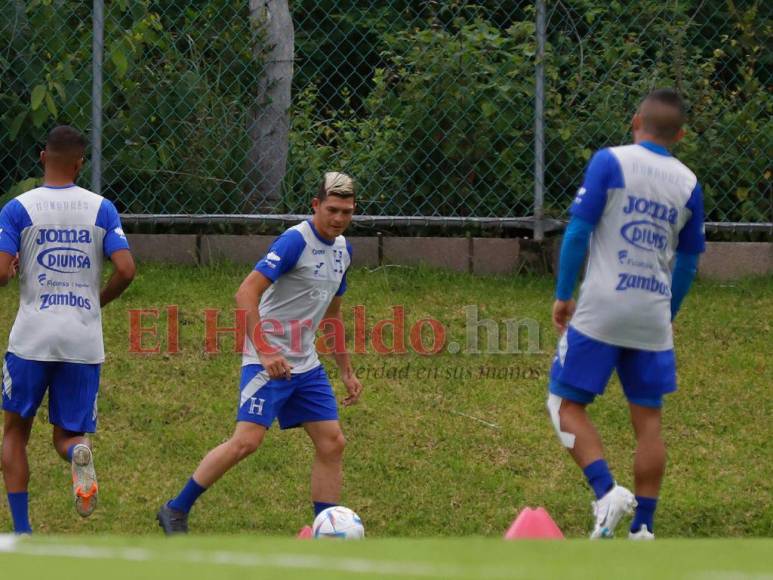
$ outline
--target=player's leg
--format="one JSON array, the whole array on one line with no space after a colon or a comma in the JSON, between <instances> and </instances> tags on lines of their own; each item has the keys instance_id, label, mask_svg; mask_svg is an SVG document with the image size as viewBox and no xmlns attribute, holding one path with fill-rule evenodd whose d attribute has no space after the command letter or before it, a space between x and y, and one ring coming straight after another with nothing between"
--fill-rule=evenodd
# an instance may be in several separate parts
<instances>
[{"instance_id":1,"label":"player's leg","mask_svg":"<svg viewBox=\"0 0 773 580\"><path fill-rule=\"evenodd\" d=\"M91 445L85 434L96 432L97 420L97 401L101 368L101 364L89 364L60 362L52 364L51 383L49 394L49 419L53 426L53 444L58 454L71 463L73 497L77 513L83 517L91 516L97 505L99 490Z\"/></svg>"},{"instance_id":2,"label":"player's leg","mask_svg":"<svg viewBox=\"0 0 773 580\"><path fill-rule=\"evenodd\" d=\"M636 512L632 522L629 537L633 539L654 539L654 517L666 463L666 451L661 432L661 412L663 395L676 390L676 376L674 350L656 352L627 349L621 357L618 370L630 407L631 417L637 441L637 446L634 464L635 490L637 503Z\"/></svg>"},{"instance_id":3,"label":"player's leg","mask_svg":"<svg viewBox=\"0 0 773 580\"><path fill-rule=\"evenodd\" d=\"M163 505L157 514L157 519L165 534L188 533L188 514L199 497L229 470L258 449L262 443L266 432L276 416L277 412L288 398L292 388L291 381L284 379L270 380L267 374L260 365L248 365L243 367L240 384L240 404L237 414L237 422L232 436L225 442L211 450L203 459L177 496Z\"/></svg>"},{"instance_id":4,"label":"player's leg","mask_svg":"<svg viewBox=\"0 0 773 580\"><path fill-rule=\"evenodd\" d=\"M266 426L250 422L241 421L236 424L235 429L231 437L225 442L211 450L203 459L193 474L193 480L205 489L210 487L229 470L241 461L256 451L262 443L267 430Z\"/></svg>"},{"instance_id":5,"label":"player's leg","mask_svg":"<svg viewBox=\"0 0 773 580\"><path fill-rule=\"evenodd\" d=\"M338 421L317 421L305 423L303 426L315 446L315 453L311 475L311 496L314 506L315 515L328 508L337 505L340 499L343 477L343 457L346 441Z\"/></svg>"},{"instance_id":6,"label":"player's leg","mask_svg":"<svg viewBox=\"0 0 773 580\"><path fill-rule=\"evenodd\" d=\"M10 353L6 353L2 368L2 406L4 410L4 420L2 454L2 469L7 495L16 533L30 533L28 484L30 475L26 449L35 415L47 388L49 363L25 360Z\"/></svg>"},{"instance_id":7,"label":"player's leg","mask_svg":"<svg viewBox=\"0 0 773 580\"><path fill-rule=\"evenodd\" d=\"M666 449L661 434L661 409L642 406L630 402L631 417L637 441L637 445L634 463L635 491L637 502L637 506L634 518L631 525L631 534L649 538L654 529L654 518L657 502L666 464ZM647 530L642 530L643 525Z\"/></svg>"},{"instance_id":8,"label":"player's leg","mask_svg":"<svg viewBox=\"0 0 773 580\"><path fill-rule=\"evenodd\" d=\"M2 468L8 503L12 517L15 533L31 533L31 527L29 519L29 505L28 488L30 473L26 448L28 443L33 423L34 417L24 418L16 413L5 411L2 450Z\"/></svg>"},{"instance_id":9,"label":"player's leg","mask_svg":"<svg viewBox=\"0 0 773 580\"><path fill-rule=\"evenodd\" d=\"M547 406L552 422L561 442L581 469L596 497L593 505L595 524L591 538L611 538L622 516L633 511L634 495L622 486L617 485L604 458L601 439L587 412L587 407L597 395L603 393L619 355L619 348L588 338L570 327L567 333L561 338L551 372Z\"/></svg>"},{"instance_id":10,"label":"player's leg","mask_svg":"<svg viewBox=\"0 0 773 580\"><path fill-rule=\"evenodd\" d=\"M315 516L328 507L337 504L340 498L342 479L343 454L346 443L338 419L337 403L333 389L322 365L316 368L293 377L298 385L278 416L279 424L282 429L294 428L302 425L314 443L315 453L311 478L311 496Z\"/></svg>"},{"instance_id":11,"label":"player's leg","mask_svg":"<svg viewBox=\"0 0 773 580\"><path fill-rule=\"evenodd\" d=\"M59 456L66 461L71 462L74 450L77 445L84 445L91 449L91 443L85 432L76 432L65 429L54 424L52 436L52 440L54 448Z\"/></svg>"},{"instance_id":12,"label":"player's leg","mask_svg":"<svg viewBox=\"0 0 773 580\"><path fill-rule=\"evenodd\" d=\"M266 426L239 420L231 437L225 442L212 449L203 459L177 496L163 505L157 514L159 525L167 535L188 532L188 514L199 497L234 466L257 450L263 441L267 428Z\"/></svg>"},{"instance_id":13,"label":"player's leg","mask_svg":"<svg viewBox=\"0 0 773 580\"><path fill-rule=\"evenodd\" d=\"M592 400L588 402L586 392L570 393L566 386L561 387L557 385L551 389L551 394L562 393L561 400L558 412L560 431L574 435L574 444L567 449L569 453L580 468L584 470L587 466L604 459L603 444L599 435L587 412L587 406ZM610 489L611 485L605 489L601 488L602 495Z\"/></svg>"}]
</instances>

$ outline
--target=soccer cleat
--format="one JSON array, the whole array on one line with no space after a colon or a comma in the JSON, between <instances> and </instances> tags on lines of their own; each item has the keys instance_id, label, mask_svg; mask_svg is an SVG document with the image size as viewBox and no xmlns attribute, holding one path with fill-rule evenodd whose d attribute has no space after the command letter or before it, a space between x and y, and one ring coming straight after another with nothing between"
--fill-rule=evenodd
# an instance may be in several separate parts
<instances>
[{"instance_id":1,"label":"soccer cleat","mask_svg":"<svg viewBox=\"0 0 773 580\"><path fill-rule=\"evenodd\" d=\"M627 514L632 514L636 506L636 502L635 497L631 491L619 485L615 485L607 494L597 501L592 503L593 510L595 518L595 526L593 531L590 536L591 539L603 539L613 537L615 528L623 516Z\"/></svg>"},{"instance_id":2,"label":"soccer cleat","mask_svg":"<svg viewBox=\"0 0 773 580\"><path fill-rule=\"evenodd\" d=\"M298 539L312 539L313 535L313 531L311 526L305 525L300 530L296 537Z\"/></svg>"},{"instance_id":3,"label":"soccer cleat","mask_svg":"<svg viewBox=\"0 0 773 580\"><path fill-rule=\"evenodd\" d=\"M78 514L84 518L90 516L93 512L97 505L98 495L98 486L93 461L93 455L91 449L84 444L78 444L73 448L71 464L72 468L73 490L75 501L75 507Z\"/></svg>"},{"instance_id":4,"label":"soccer cleat","mask_svg":"<svg viewBox=\"0 0 773 580\"><path fill-rule=\"evenodd\" d=\"M636 541L650 541L655 539L654 533L650 532L646 524L642 524L638 532L629 531L628 539Z\"/></svg>"},{"instance_id":5,"label":"soccer cleat","mask_svg":"<svg viewBox=\"0 0 773 580\"><path fill-rule=\"evenodd\" d=\"M171 508L168 504L164 504L159 510L157 514L157 520L160 526L166 535L184 534L188 534L188 513Z\"/></svg>"}]
</instances>

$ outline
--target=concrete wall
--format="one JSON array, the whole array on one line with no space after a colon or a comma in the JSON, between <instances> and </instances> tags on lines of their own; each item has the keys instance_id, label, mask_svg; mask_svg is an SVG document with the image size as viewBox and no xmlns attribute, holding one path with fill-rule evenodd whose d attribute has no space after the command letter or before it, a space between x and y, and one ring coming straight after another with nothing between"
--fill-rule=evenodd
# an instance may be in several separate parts
<instances>
[{"instance_id":1,"label":"concrete wall","mask_svg":"<svg viewBox=\"0 0 773 580\"><path fill-rule=\"evenodd\" d=\"M376 267L386 264L415 265L421 264L479 275L511 275L527 272L542 272L555 271L561 240L555 238L542 243L524 239L449 237L378 237L348 237L353 249L355 267ZM206 265L225 260L253 266L266 252L275 236L129 234L128 239L137 260L192 265ZM773 274L773 243L708 242L706 254L700 260L699 276L709 279L728 280L750 275Z\"/></svg>"},{"instance_id":2,"label":"concrete wall","mask_svg":"<svg viewBox=\"0 0 773 580\"><path fill-rule=\"evenodd\" d=\"M707 279L728 280L756 274L773 274L773 243L757 242L708 242L706 250L699 263L699 276Z\"/></svg>"}]
</instances>

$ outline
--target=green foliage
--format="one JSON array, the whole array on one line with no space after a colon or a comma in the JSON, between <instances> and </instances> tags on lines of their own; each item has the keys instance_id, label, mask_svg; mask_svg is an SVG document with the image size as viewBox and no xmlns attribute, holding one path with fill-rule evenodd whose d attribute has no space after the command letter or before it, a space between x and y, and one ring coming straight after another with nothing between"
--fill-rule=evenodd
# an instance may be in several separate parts
<instances>
[{"instance_id":1,"label":"green foliage","mask_svg":"<svg viewBox=\"0 0 773 580\"><path fill-rule=\"evenodd\" d=\"M533 3L502 0L364 3L353 0L301 0L292 3L296 45L289 161L280 211L304 212L323 171L334 168L350 171L360 182L360 211L383 215L523 216L531 214L534 184L535 12ZM773 221L771 80L773 57L765 48L772 29L769 5L761 0L641 1L631 11L624 2L577 1L548 3L546 58L546 212L562 217L593 150L627 141L630 117L642 95L655 86L676 86L686 94L692 109L688 135L675 152L697 172L704 186L709 221ZM104 78L104 189L122 211L238 213L252 186L249 170L250 134L264 43L250 18L248 3L213 0L179 3L144 0L115 0L106 2ZM72 0L10 0L0 5L0 114L0 192L8 194L37 173L37 151L47 129L62 121L87 129L91 118L91 4ZM88 167L80 181L88 187Z\"/></svg>"},{"instance_id":2,"label":"green foliage","mask_svg":"<svg viewBox=\"0 0 773 580\"><path fill-rule=\"evenodd\" d=\"M189 3L159 3L148 0L108 1L105 12L103 178L106 194L117 201L121 211L159 213L237 211L244 187L245 153L249 148L248 128L260 66L255 50L257 36L249 20L247 7L223 0ZM37 152L46 130L57 123L69 123L86 130L91 124L91 3L64 0L57 2L5 2L9 25L3 29L11 48L4 72L0 101L7 104L2 120L7 131L8 153L0 161L6 170L2 178L2 191L18 190L13 185L36 174ZM88 168L80 182L88 187Z\"/></svg>"}]
</instances>

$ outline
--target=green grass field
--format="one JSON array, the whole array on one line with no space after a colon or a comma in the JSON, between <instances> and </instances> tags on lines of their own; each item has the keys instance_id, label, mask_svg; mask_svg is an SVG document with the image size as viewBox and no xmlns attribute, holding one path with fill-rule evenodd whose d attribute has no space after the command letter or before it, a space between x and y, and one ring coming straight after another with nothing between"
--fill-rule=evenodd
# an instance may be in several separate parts
<instances>
[{"instance_id":1,"label":"green grass field","mask_svg":"<svg viewBox=\"0 0 773 580\"><path fill-rule=\"evenodd\" d=\"M653 544L636 544L620 541L596 543L577 540L562 542L508 542L483 538L455 539L379 539L355 543L298 541L273 538L222 537L161 539L139 538L46 538L25 539L3 549L4 540L0 537L0 569L10 577L50 578L79 580L85 577L109 578L115 580L186 578L190 580L270 578L293 579L383 578L420 579L537 579L560 578L567 580L591 578L718 580L770 580L773 576L770 554L773 549L773 540L660 540Z\"/></svg>"},{"instance_id":2,"label":"green grass field","mask_svg":"<svg viewBox=\"0 0 773 580\"><path fill-rule=\"evenodd\" d=\"M349 324L353 305L366 305L368 326L391 314L391 305L405 305L407 324L431 315L448 326L448 340L465 342L465 305L478 305L480 319L532 318L540 324L539 353L475 355L443 353L435 356L366 354L354 357L366 390L361 405L341 411L348 442L343 503L362 515L370 540L361 546L305 547L276 540L257 540L260 535L289 536L311 520L308 484L311 450L303 432L271 430L263 448L226 476L200 500L190 518L193 532L207 535L242 534L246 536L211 541L203 538L165 544L136 539L128 543L148 549L159 570L210 570L209 566L175 560L174 554L200 546L257 555L305 552L343 558L403 559L458 566L460 577L477 575L475 566L553 566L557 573L577 554L603 571L605 549L614 561L626 562L633 549L616 541L615 546L507 544L495 541L374 541L373 537L500 536L522 507L544 505L568 537L583 537L589 531L591 495L581 475L557 441L544 408L547 375L557 337L549 323L552 281L544 277L481 278L421 269L395 267L352 272L344 305ZM81 521L72 508L68 467L53 454L45 409L41 410L31 443L31 518L38 537L28 546L49 545L39 534L126 535L159 534L153 515L161 503L179 490L206 451L230 435L235 415L240 361L229 336L222 339L223 354L203 354L205 307L231 309L236 288L249 268L224 265L205 269L142 265L137 280L123 298L103 311L107 354L100 396L100 430L94 441L102 504L92 518ZM676 325L680 391L668 398L664 417L669 464L656 523L659 538L773 536L771 501L771 316L773 312L773 277L724 284L699 282L687 299ZM658 542L663 556L650 564L670 570L672 566L705 563L712 570L752 570L771 542ZM129 354L128 308L163 308L172 303L180 308L181 353ZM621 484L631 485L633 438L617 381L592 410L606 443L609 463ZM18 297L16 283L0 292L0 328L6 337L15 314ZM119 548L119 541L74 537L60 542ZM4 566L27 565L30 553L25 546L22 554L3 556ZM5 501L0 502L0 530L11 529ZM52 559L62 571L76 569L78 562ZM658 548L644 547L637 557L648 559ZM246 574L236 566L222 568L234 576ZM223 313L220 326L232 325L233 316ZM159 339L165 341L164 316L160 318ZM126 570L147 564L126 562Z\"/></svg>"}]
</instances>

